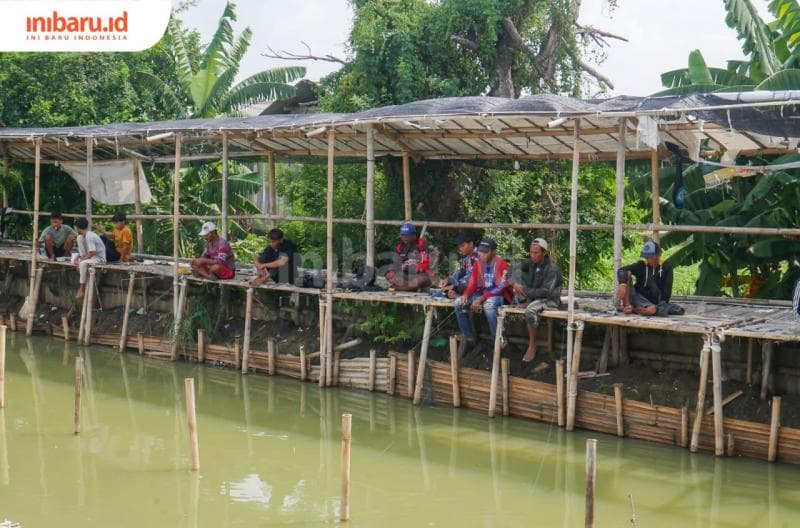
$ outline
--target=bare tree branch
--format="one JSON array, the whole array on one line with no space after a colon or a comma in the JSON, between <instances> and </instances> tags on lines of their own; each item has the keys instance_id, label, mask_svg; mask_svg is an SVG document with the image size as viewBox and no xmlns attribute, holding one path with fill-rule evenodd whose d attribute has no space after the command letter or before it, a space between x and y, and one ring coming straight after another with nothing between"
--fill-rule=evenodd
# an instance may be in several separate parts
<instances>
[{"instance_id":1,"label":"bare tree branch","mask_svg":"<svg viewBox=\"0 0 800 528\"><path fill-rule=\"evenodd\" d=\"M608 77L601 73L595 68L591 65L584 61L580 56L576 55L571 55L576 64L585 72L596 79L601 85L606 85L610 89L614 89L614 84Z\"/></svg>"},{"instance_id":2,"label":"bare tree branch","mask_svg":"<svg viewBox=\"0 0 800 528\"><path fill-rule=\"evenodd\" d=\"M523 38L517 29L510 17L506 17L501 21L510 39L513 48L524 53L530 53L530 49L525 43Z\"/></svg>"},{"instance_id":3,"label":"bare tree branch","mask_svg":"<svg viewBox=\"0 0 800 528\"><path fill-rule=\"evenodd\" d=\"M269 46L267 48L269 53L262 53L262 56L282 60L309 60L330 62L339 63L345 65L349 63L345 60L330 54L322 55L324 56L313 55L310 47L306 42L302 41L301 42L305 47L308 53L301 54L285 51L287 50L275 50Z\"/></svg>"},{"instance_id":4,"label":"bare tree branch","mask_svg":"<svg viewBox=\"0 0 800 528\"><path fill-rule=\"evenodd\" d=\"M478 50L478 45L474 41L455 35L451 35L450 40L474 52Z\"/></svg>"},{"instance_id":5,"label":"bare tree branch","mask_svg":"<svg viewBox=\"0 0 800 528\"><path fill-rule=\"evenodd\" d=\"M609 32L592 26L586 26L576 25L575 33L579 35L585 35L589 36L610 38L619 40L624 42L628 42L628 39L622 36L615 34Z\"/></svg>"}]
</instances>

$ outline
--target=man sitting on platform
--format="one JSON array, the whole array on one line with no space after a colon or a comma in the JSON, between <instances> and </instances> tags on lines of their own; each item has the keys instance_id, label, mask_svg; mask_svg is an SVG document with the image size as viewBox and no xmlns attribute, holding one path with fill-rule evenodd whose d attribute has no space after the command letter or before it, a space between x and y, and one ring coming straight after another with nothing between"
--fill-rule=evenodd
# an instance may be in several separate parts
<instances>
[{"instance_id":1,"label":"man sitting on platform","mask_svg":"<svg viewBox=\"0 0 800 528\"><path fill-rule=\"evenodd\" d=\"M254 263L258 276L249 283L253 286L259 286L269 282L294 284L297 273L298 249L292 241L284 238L284 234L281 229L275 228L268 232L269 245L257 257Z\"/></svg>"},{"instance_id":2,"label":"man sitting on platform","mask_svg":"<svg viewBox=\"0 0 800 528\"><path fill-rule=\"evenodd\" d=\"M76 295L76 299L81 299L85 293L85 286L87 279L88 267L93 264L101 264L106 262L106 249L104 244L100 237L95 233L89 230L88 225L88 220L85 218L80 218L75 221L75 226L78 232L77 243L79 254L79 258L76 264L79 270L79 288Z\"/></svg>"},{"instance_id":3,"label":"man sitting on platform","mask_svg":"<svg viewBox=\"0 0 800 528\"><path fill-rule=\"evenodd\" d=\"M461 233L456 240L458 250L461 255L458 268L453 274L440 282L440 286L450 299L454 299L463 294L469 281L474 264L478 261L479 257L475 246L475 242L471 235L467 233Z\"/></svg>"},{"instance_id":4,"label":"man sitting on platform","mask_svg":"<svg viewBox=\"0 0 800 528\"><path fill-rule=\"evenodd\" d=\"M385 276L392 290L403 291L421 291L427 288L432 284L431 275L431 257L435 250L431 244L423 237L418 237L414 223L404 223L400 230L401 243L396 246L393 264Z\"/></svg>"},{"instance_id":5,"label":"man sitting on platform","mask_svg":"<svg viewBox=\"0 0 800 528\"><path fill-rule=\"evenodd\" d=\"M112 220L114 223L114 230L110 232L104 229L102 237L106 243L107 239L111 244L107 245L107 258L108 262L129 262L132 250L132 231L126 224L126 215L118 213L113 216Z\"/></svg>"},{"instance_id":6,"label":"man sitting on platform","mask_svg":"<svg viewBox=\"0 0 800 528\"><path fill-rule=\"evenodd\" d=\"M44 243L45 250L47 255L50 260L54 260L58 257L69 257L74 243L77 237L75 232L70 226L63 223L63 218L61 212L52 212L50 219L51 225L43 230L38 240L38 243Z\"/></svg>"},{"instance_id":7,"label":"man sitting on platform","mask_svg":"<svg viewBox=\"0 0 800 528\"><path fill-rule=\"evenodd\" d=\"M536 238L530 243L529 258L513 267L510 282L515 303L526 305L525 317L528 329L529 342L528 347L522 361L527 363L534 360L536 353L537 329L539 325L539 314L546 308L559 308L562 285L562 272L559 266L550 259L548 242L541 238Z\"/></svg>"},{"instance_id":8,"label":"man sitting on platform","mask_svg":"<svg viewBox=\"0 0 800 528\"><path fill-rule=\"evenodd\" d=\"M230 245L227 240L218 236L215 224L212 222L205 222L202 226L201 230L199 234L205 241L204 251L200 257L191 261L191 268L194 275L205 278L226 280L231 279L235 276L235 257Z\"/></svg>"},{"instance_id":9,"label":"man sitting on platform","mask_svg":"<svg viewBox=\"0 0 800 528\"><path fill-rule=\"evenodd\" d=\"M653 241L649 241L644 244L641 255L645 260L620 268L617 272L617 278L619 284L615 301L616 307L622 310L624 314L656 315L658 303L670 303L673 281L673 271L671 263L667 261L661 262L660 256L661 252L659 245ZM635 278L635 283L631 286L631 278Z\"/></svg>"},{"instance_id":10,"label":"man sitting on platform","mask_svg":"<svg viewBox=\"0 0 800 528\"><path fill-rule=\"evenodd\" d=\"M454 306L459 327L466 341L475 344L477 340L476 335L470 320L469 311L476 312L483 311L487 319L492 337L495 337L497 329L497 311L504 303L512 300L511 295L506 283L509 266L503 259L496 255L497 244L492 238L483 238L477 248L479 259L473 266L468 284L461 297L456 300Z\"/></svg>"}]
</instances>

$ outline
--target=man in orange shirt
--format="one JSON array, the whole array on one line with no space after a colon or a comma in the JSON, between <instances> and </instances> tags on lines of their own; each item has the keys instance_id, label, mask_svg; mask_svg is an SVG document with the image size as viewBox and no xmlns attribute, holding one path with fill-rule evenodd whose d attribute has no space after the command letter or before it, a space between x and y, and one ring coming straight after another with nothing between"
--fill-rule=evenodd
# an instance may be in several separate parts
<instances>
[{"instance_id":1,"label":"man in orange shirt","mask_svg":"<svg viewBox=\"0 0 800 528\"><path fill-rule=\"evenodd\" d=\"M114 228L113 232L104 231L104 236L113 241L116 256L113 252L108 252L107 262L113 262L120 261L125 263L129 262L132 250L132 232L126 224L126 215L118 213L113 216Z\"/></svg>"}]
</instances>

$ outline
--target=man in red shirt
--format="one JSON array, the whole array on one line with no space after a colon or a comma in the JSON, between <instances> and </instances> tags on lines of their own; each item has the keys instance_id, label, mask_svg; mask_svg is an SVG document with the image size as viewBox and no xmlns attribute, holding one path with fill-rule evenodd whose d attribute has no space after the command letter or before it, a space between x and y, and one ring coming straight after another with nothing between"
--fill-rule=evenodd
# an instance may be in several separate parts
<instances>
[{"instance_id":1,"label":"man in red shirt","mask_svg":"<svg viewBox=\"0 0 800 528\"><path fill-rule=\"evenodd\" d=\"M235 258L230 245L227 240L218 236L214 222L205 222L202 227L199 235L205 239L205 243L204 250L201 257L192 260L191 265L192 272L196 275L205 278L226 280L234 278L235 272Z\"/></svg>"},{"instance_id":2,"label":"man in red shirt","mask_svg":"<svg viewBox=\"0 0 800 528\"><path fill-rule=\"evenodd\" d=\"M424 238L418 237L414 223L404 223L400 230L401 243L396 246L394 261L385 277L389 283L391 289L399 291L420 291L432 285L431 274L431 257L435 250L431 244Z\"/></svg>"}]
</instances>

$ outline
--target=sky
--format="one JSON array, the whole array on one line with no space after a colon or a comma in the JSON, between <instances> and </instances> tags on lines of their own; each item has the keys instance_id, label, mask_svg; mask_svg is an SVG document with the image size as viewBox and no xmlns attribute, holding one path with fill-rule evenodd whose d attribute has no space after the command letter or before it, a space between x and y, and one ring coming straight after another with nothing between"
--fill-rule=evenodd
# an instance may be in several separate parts
<instances>
[{"instance_id":1,"label":"sky","mask_svg":"<svg viewBox=\"0 0 800 528\"><path fill-rule=\"evenodd\" d=\"M660 73L685 66L689 53L696 48L701 50L709 66L725 67L726 61L743 57L736 33L725 25L723 0L617 0L617 7L611 11L606 0L583 0L579 21L626 37L628 42L610 41L606 60L597 68L609 77L615 85L612 95L647 95L660 90ZM249 25L253 31L252 45L242 64L240 79L264 69L285 66L293 63L262 57L269 47L296 52L305 52L301 40L308 44L315 55L331 54L341 57L346 56L346 42L352 19L352 10L346 0L237 0L238 20L234 27L238 31ZM204 42L210 40L226 0L199 0L199 4L183 15L185 23L201 32ZM315 80L338 68L338 64L304 60L308 78ZM766 20L772 20L766 8L767 0L753 0Z\"/></svg>"}]
</instances>

